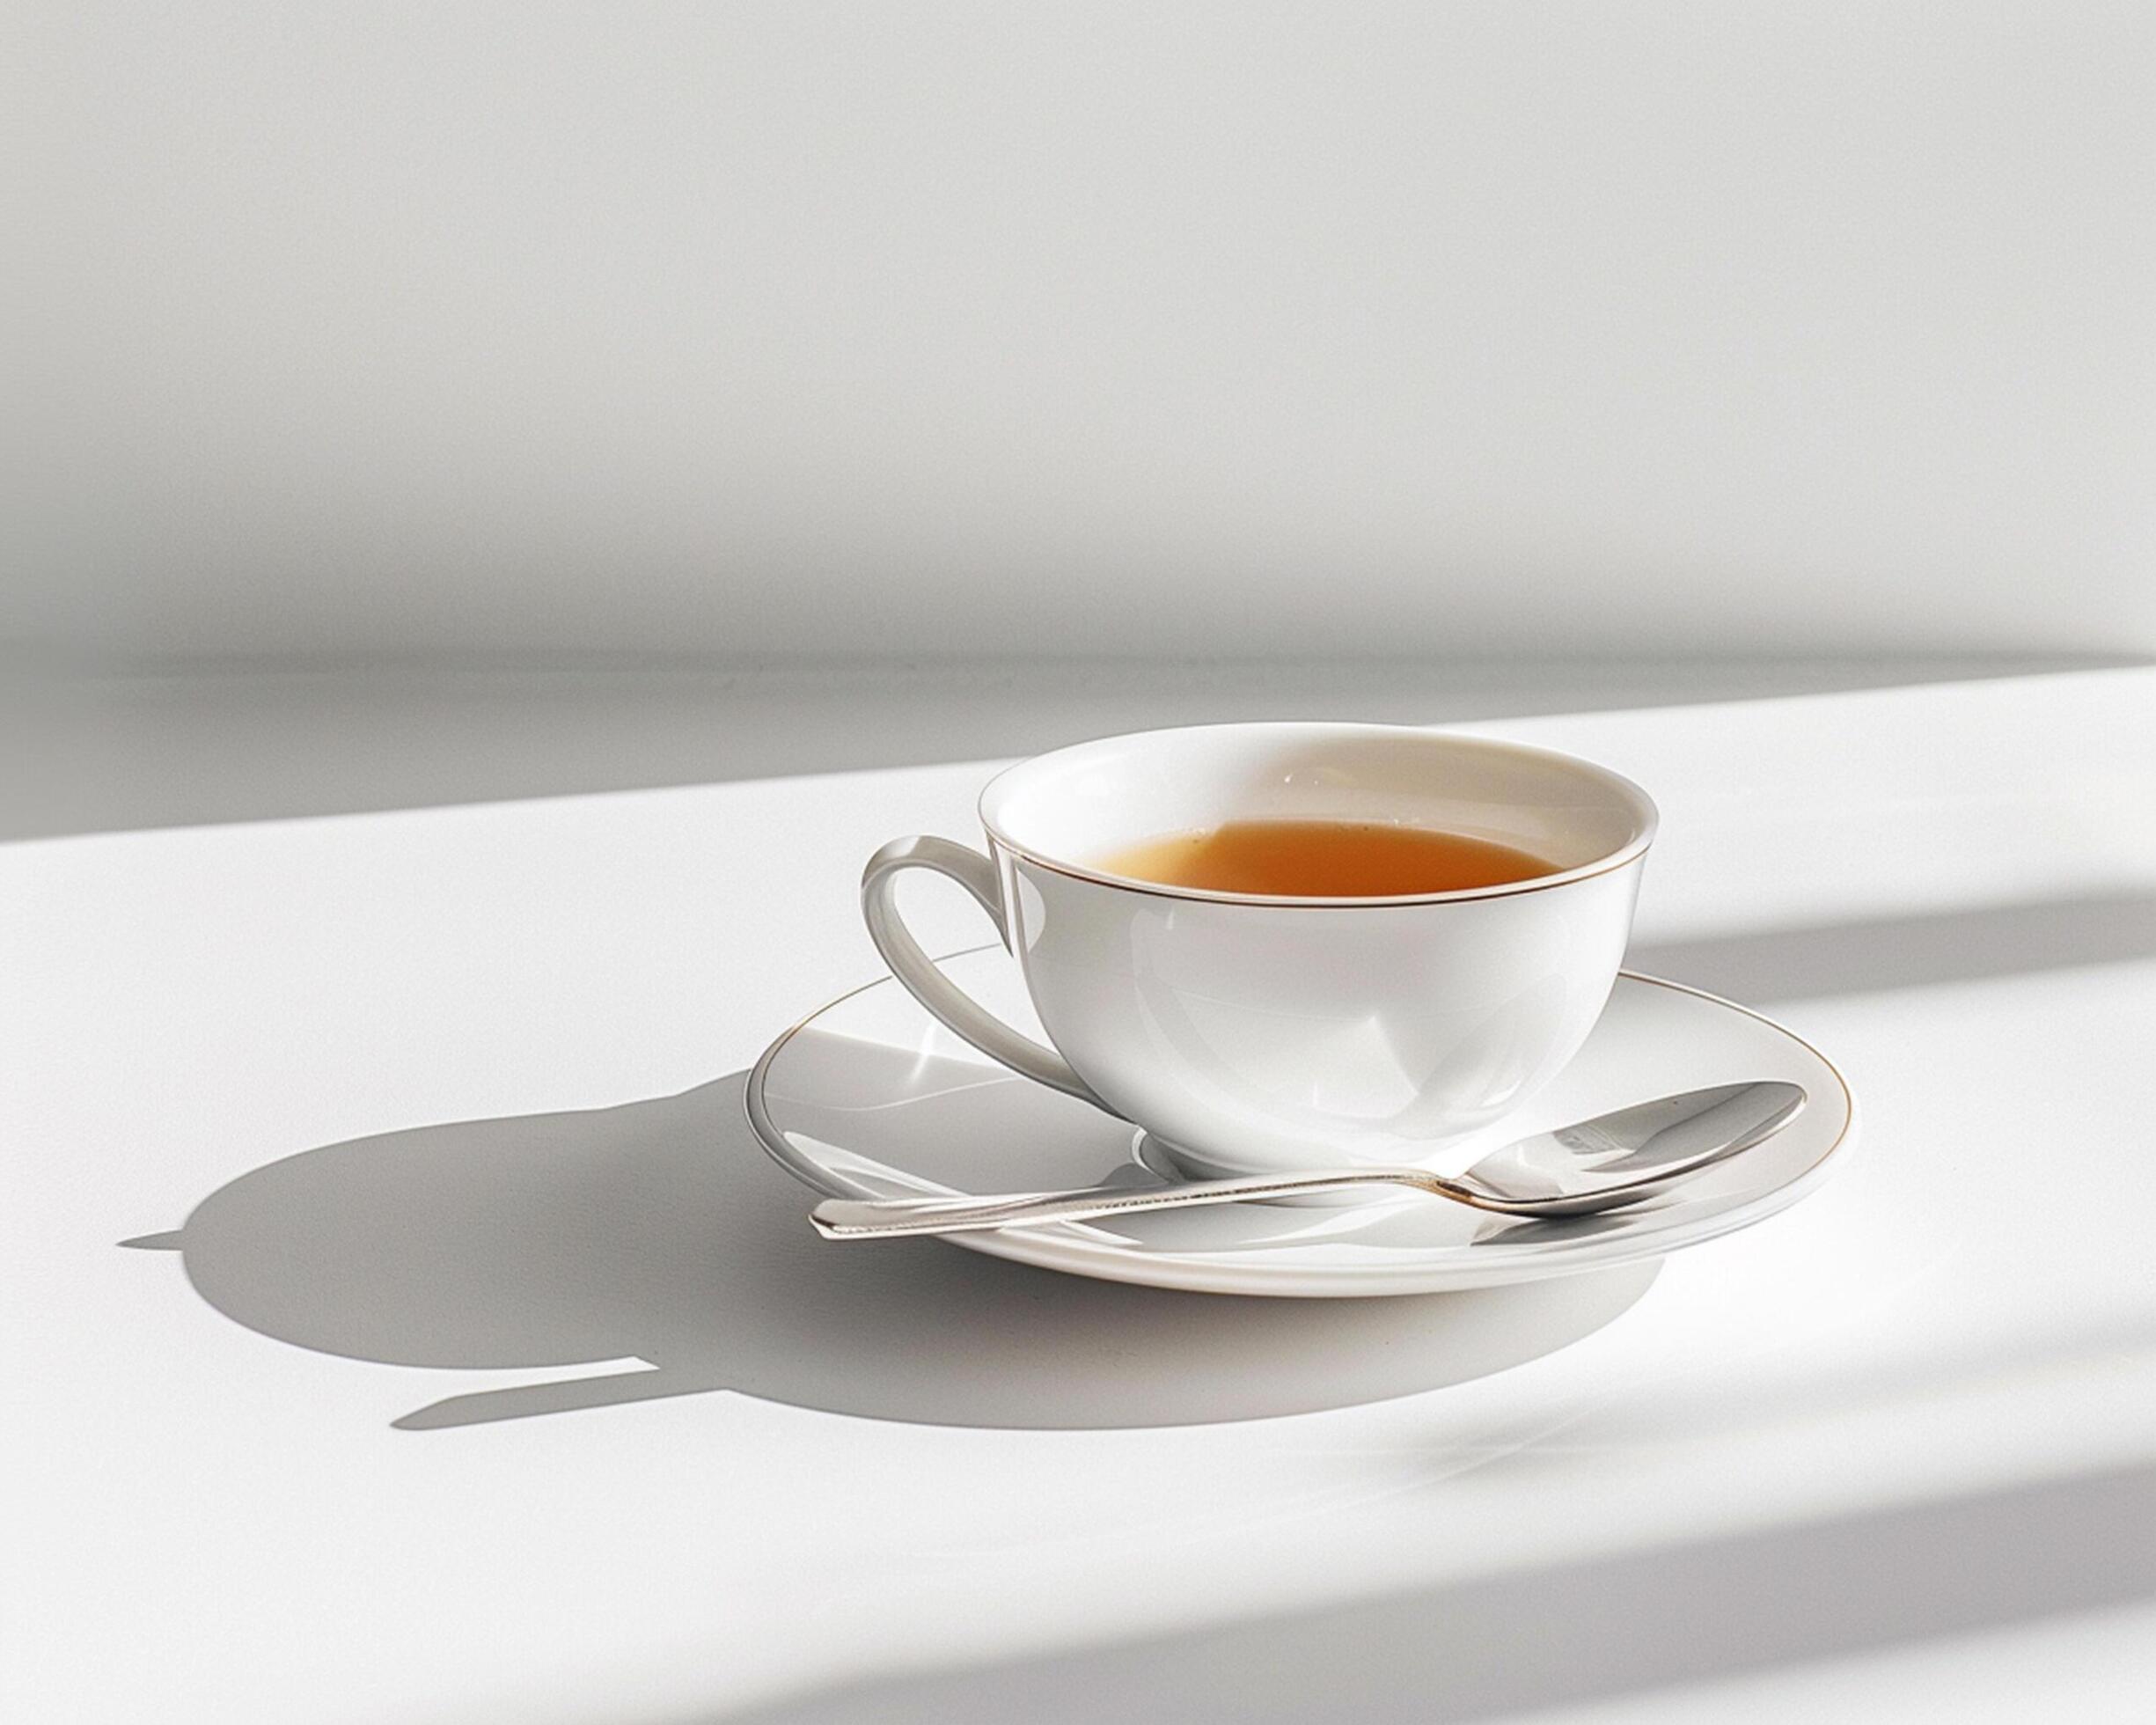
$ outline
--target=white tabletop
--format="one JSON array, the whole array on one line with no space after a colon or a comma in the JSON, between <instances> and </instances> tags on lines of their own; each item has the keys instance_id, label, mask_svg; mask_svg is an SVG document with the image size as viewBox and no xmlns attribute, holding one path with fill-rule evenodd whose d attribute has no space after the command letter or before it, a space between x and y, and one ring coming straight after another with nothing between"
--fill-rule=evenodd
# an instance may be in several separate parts
<instances>
[{"instance_id":1,"label":"white tabletop","mask_svg":"<svg viewBox=\"0 0 2156 1725\"><path fill-rule=\"evenodd\" d=\"M0 1715L43 1721L624 1721L1560 1716L1566 1719L2132 1718L2156 1685L2156 671L2119 670L1504 722L1488 728L1598 756L1649 785L1665 809L1632 962L1776 1011L1851 1075L1865 1125L1845 1176L1786 1216L1639 1273L1412 1302L1250 1303L1113 1288L994 1262L939 1243L825 1246L738 1116L742 1072L788 1022L878 970L853 907L862 859L900 832L969 835L980 762L17 842L0 848L0 1123L11 1179L0 1225L6 1372ZM975 912L926 888L921 917L947 947L981 939ZM1148 1390L1165 1351L1190 1375Z\"/></svg>"}]
</instances>

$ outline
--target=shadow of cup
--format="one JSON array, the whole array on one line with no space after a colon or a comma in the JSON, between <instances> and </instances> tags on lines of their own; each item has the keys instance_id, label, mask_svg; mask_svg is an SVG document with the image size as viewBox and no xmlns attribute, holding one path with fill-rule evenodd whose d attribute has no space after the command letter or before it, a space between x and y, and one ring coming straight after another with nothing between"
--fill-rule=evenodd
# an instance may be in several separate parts
<instances>
[{"instance_id":1,"label":"shadow of cup","mask_svg":"<svg viewBox=\"0 0 2156 1725\"><path fill-rule=\"evenodd\" d=\"M330 1145L265 1164L212 1193L176 1231L125 1244L180 1250L191 1284L234 1322L290 1344L355 1359L422 1368L533 1370L534 1385L456 1395L397 1419L400 1428L436 1428L719 1390L860 1417L935 1424L1040 1429L1153 1427L1253 1419L1370 1403L1443 1387L1542 1356L1593 1332L1632 1306L1654 1278L1653 1264L1521 1286L1417 1297L1294 1301L1177 1293L1056 1274L926 1240L841 1244L818 1239L805 1218L810 1195L765 1157L742 1113L742 1074L678 1095L600 1111L459 1122ZM649 1368L591 1375L589 1369L628 1362Z\"/></svg>"}]
</instances>

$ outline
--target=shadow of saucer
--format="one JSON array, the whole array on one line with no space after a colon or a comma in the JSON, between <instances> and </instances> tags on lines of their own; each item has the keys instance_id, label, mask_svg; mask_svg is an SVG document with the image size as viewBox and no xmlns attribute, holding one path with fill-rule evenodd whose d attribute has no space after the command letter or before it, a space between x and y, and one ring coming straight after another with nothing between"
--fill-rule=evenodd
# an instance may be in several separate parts
<instances>
[{"instance_id":1,"label":"shadow of saucer","mask_svg":"<svg viewBox=\"0 0 2156 1725\"><path fill-rule=\"evenodd\" d=\"M406 1366L586 1373L452 1397L394 1420L403 1429L435 1428L722 1390L833 1413L922 1423L1026 1428L1134 1428L1243 1420L1358 1405L1454 1384L1544 1355L1593 1332L1630 1307L1654 1280L1654 1264L1505 1288L1418 1297L1300 1301L1175 1293L1060 1275L924 1240L838 1245L816 1237L804 1216L810 1195L766 1159L747 1127L738 1073L678 1096L598 1111L455 1123L326 1146L259 1167L209 1195L179 1230L124 1244L180 1251L192 1285L219 1312L267 1336L333 1354Z\"/></svg>"}]
</instances>

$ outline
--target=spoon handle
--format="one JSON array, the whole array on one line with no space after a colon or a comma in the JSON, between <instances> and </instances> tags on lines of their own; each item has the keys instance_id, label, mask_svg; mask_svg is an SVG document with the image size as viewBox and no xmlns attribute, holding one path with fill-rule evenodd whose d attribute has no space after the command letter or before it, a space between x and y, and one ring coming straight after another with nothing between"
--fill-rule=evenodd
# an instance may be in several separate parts
<instances>
[{"instance_id":1,"label":"spoon handle","mask_svg":"<svg viewBox=\"0 0 2156 1725\"><path fill-rule=\"evenodd\" d=\"M984 1199L966 1197L869 1200L831 1199L816 1205L810 1215L815 1227L827 1238L847 1239L947 1234L1087 1219L1384 1184L1401 1185L1452 1198L1478 1208L1511 1211L1514 1208L1419 1169L1371 1168L1191 1182L1155 1188L1093 1188L1058 1193L1014 1194Z\"/></svg>"}]
</instances>

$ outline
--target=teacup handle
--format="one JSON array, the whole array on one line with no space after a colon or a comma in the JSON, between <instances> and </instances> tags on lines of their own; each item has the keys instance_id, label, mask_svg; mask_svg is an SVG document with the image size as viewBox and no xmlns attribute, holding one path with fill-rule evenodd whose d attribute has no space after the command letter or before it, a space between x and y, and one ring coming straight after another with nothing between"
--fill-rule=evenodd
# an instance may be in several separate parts
<instances>
[{"instance_id":1,"label":"teacup handle","mask_svg":"<svg viewBox=\"0 0 2156 1725\"><path fill-rule=\"evenodd\" d=\"M994 862L967 847L931 835L895 839L877 851L866 866L862 885L862 914L871 939L896 978L936 1020L964 1041L1023 1075L1111 1112L1057 1053L1008 1027L953 984L925 953L898 914L894 897L897 876L912 867L943 874L962 885L990 916L1008 946L1009 938L1000 884Z\"/></svg>"}]
</instances>

